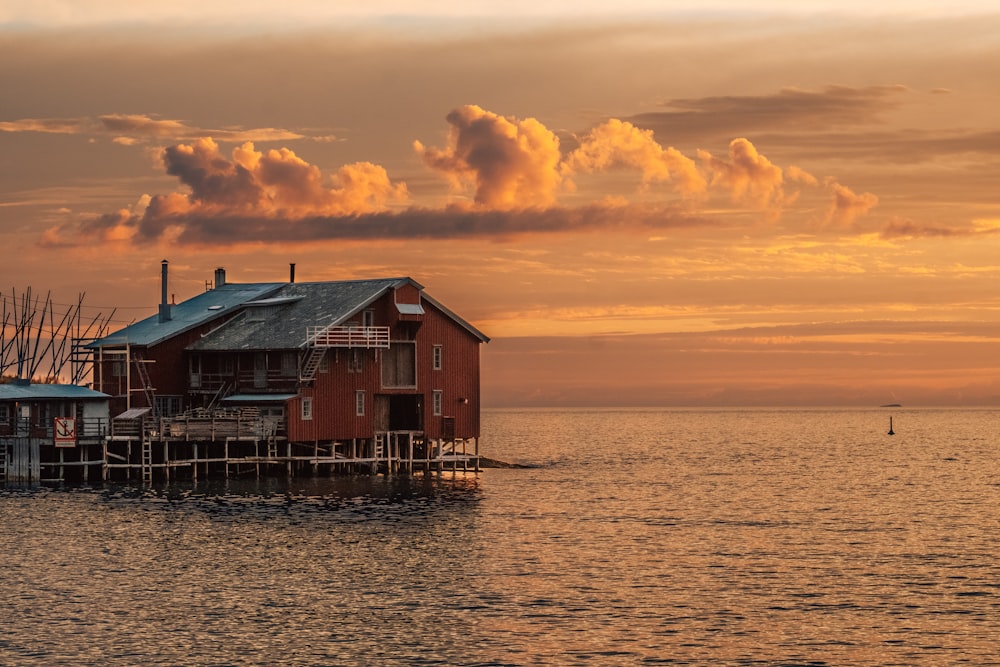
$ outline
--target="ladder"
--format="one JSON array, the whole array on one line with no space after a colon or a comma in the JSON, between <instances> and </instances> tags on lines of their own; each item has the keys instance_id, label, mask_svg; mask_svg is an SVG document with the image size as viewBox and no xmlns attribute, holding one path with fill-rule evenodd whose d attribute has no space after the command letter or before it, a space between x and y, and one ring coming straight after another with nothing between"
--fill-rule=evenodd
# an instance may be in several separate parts
<instances>
[{"instance_id":1,"label":"ladder","mask_svg":"<svg viewBox=\"0 0 1000 667\"><path fill-rule=\"evenodd\" d=\"M300 380L307 381L313 380L326 352L326 348L313 346L310 350L308 354L303 361L300 373Z\"/></svg>"},{"instance_id":2,"label":"ladder","mask_svg":"<svg viewBox=\"0 0 1000 667\"><path fill-rule=\"evenodd\" d=\"M276 440L272 436L268 440L268 457L272 459L277 457L278 453L278 445Z\"/></svg>"},{"instance_id":3,"label":"ladder","mask_svg":"<svg viewBox=\"0 0 1000 667\"><path fill-rule=\"evenodd\" d=\"M385 446L386 434L382 433L377 433L374 440L375 448L375 458L376 462L381 461L385 455Z\"/></svg>"},{"instance_id":4,"label":"ladder","mask_svg":"<svg viewBox=\"0 0 1000 667\"><path fill-rule=\"evenodd\" d=\"M142 468L141 466L142 476L142 480L144 484L152 484L152 442L144 438L141 445L142 449L141 454Z\"/></svg>"},{"instance_id":5,"label":"ladder","mask_svg":"<svg viewBox=\"0 0 1000 667\"><path fill-rule=\"evenodd\" d=\"M147 404L151 408L151 413L154 419L159 417L155 400L155 390L153 389L146 365L146 362L140 354L136 354L133 358L142 386L142 390L146 398Z\"/></svg>"}]
</instances>

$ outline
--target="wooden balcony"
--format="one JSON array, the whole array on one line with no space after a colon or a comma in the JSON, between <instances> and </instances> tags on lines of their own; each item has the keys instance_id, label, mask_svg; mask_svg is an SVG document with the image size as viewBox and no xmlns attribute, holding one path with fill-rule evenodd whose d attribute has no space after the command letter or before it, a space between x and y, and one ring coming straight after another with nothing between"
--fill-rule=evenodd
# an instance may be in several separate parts
<instances>
[{"instance_id":1,"label":"wooden balcony","mask_svg":"<svg viewBox=\"0 0 1000 667\"><path fill-rule=\"evenodd\" d=\"M365 327L336 326L332 327L307 327L307 342L310 346L320 348L379 348L388 349L390 345L390 327Z\"/></svg>"}]
</instances>

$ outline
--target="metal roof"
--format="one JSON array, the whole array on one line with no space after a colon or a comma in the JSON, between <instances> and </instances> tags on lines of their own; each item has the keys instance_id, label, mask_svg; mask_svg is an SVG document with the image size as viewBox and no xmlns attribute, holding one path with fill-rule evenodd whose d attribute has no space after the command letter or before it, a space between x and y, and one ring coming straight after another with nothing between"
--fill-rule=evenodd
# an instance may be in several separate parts
<instances>
[{"instance_id":1,"label":"metal roof","mask_svg":"<svg viewBox=\"0 0 1000 667\"><path fill-rule=\"evenodd\" d=\"M413 281L408 278L387 278L383 279L325 282L285 283L277 292L270 295L266 302L268 307L248 310L203 337L189 347L193 350L296 349L306 344L306 327L339 325L373 303L387 291Z\"/></svg>"},{"instance_id":2,"label":"metal roof","mask_svg":"<svg viewBox=\"0 0 1000 667\"><path fill-rule=\"evenodd\" d=\"M0 401L53 400L103 400L110 399L109 395L84 387L76 385L42 384L13 384L0 384Z\"/></svg>"},{"instance_id":3,"label":"metal roof","mask_svg":"<svg viewBox=\"0 0 1000 667\"><path fill-rule=\"evenodd\" d=\"M239 284L230 283L200 294L179 304L171 306L171 319L160 323L158 314L154 315L85 346L93 350L99 347L126 344L151 346L231 312L251 301L268 297L287 284L284 283L261 283Z\"/></svg>"},{"instance_id":4,"label":"metal roof","mask_svg":"<svg viewBox=\"0 0 1000 667\"><path fill-rule=\"evenodd\" d=\"M171 307L171 320L160 323L158 313L87 345L91 349L125 344L151 346L189 330L232 314L237 314L193 343L188 349L227 351L273 349L294 350L306 344L306 327L320 327L340 325L383 296L386 292L408 284L420 291L421 299L437 308L484 343L490 339L422 291L423 287L408 277L364 280L290 283L228 283ZM402 314L424 313L421 304L396 304Z\"/></svg>"}]
</instances>

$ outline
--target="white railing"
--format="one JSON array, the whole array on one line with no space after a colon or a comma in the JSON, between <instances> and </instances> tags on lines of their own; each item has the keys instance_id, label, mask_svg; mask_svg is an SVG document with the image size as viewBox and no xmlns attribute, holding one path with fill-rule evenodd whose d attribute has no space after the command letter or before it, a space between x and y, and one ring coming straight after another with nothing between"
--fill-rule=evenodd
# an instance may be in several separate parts
<instances>
[{"instance_id":1,"label":"white railing","mask_svg":"<svg viewBox=\"0 0 1000 667\"><path fill-rule=\"evenodd\" d=\"M390 331L389 327L354 327L344 326L322 327L315 326L307 328L307 343L313 347L338 348L390 348L389 336Z\"/></svg>"}]
</instances>

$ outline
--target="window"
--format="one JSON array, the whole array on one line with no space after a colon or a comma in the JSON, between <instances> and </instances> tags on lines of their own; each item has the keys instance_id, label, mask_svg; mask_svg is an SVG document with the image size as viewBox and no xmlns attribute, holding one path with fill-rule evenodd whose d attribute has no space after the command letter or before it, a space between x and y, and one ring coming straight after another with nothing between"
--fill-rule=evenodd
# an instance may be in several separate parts
<instances>
[{"instance_id":1,"label":"window","mask_svg":"<svg viewBox=\"0 0 1000 667\"><path fill-rule=\"evenodd\" d=\"M112 377L120 378L126 376L126 362L122 361L113 361L111 364L111 373Z\"/></svg>"},{"instance_id":2,"label":"window","mask_svg":"<svg viewBox=\"0 0 1000 667\"><path fill-rule=\"evenodd\" d=\"M433 370L442 370L443 350L443 345L434 345L433 348L432 366Z\"/></svg>"},{"instance_id":3,"label":"window","mask_svg":"<svg viewBox=\"0 0 1000 667\"><path fill-rule=\"evenodd\" d=\"M355 373L363 372L363 350L357 348L348 350L348 372Z\"/></svg>"},{"instance_id":4,"label":"window","mask_svg":"<svg viewBox=\"0 0 1000 667\"><path fill-rule=\"evenodd\" d=\"M363 326L367 328L368 327L374 327L374 310L364 310L363 313Z\"/></svg>"},{"instance_id":5,"label":"window","mask_svg":"<svg viewBox=\"0 0 1000 667\"><path fill-rule=\"evenodd\" d=\"M298 371L298 362L297 355L292 352L283 352L281 358L281 375L285 377L293 377L297 375Z\"/></svg>"},{"instance_id":6,"label":"window","mask_svg":"<svg viewBox=\"0 0 1000 667\"><path fill-rule=\"evenodd\" d=\"M329 356L325 351L321 359L317 370L321 373L329 373Z\"/></svg>"},{"instance_id":7,"label":"window","mask_svg":"<svg viewBox=\"0 0 1000 667\"><path fill-rule=\"evenodd\" d=\"M436 417L442 415L443 394L442 390L433 390L433 413Z\"/></svg>"},{"instance_id":8,"label":"window","mask_svg":"<svg viewBox=\"0 0 1000 667\"><path fill-rule=\"evenodd\" d=\"M10 419L10 415L9 406L5 404L0 405L0 424L5 424L9 423Z\"/></svg>"},{"instance_id":9,"label":"window","mask_svg":"<svg viewBox=\"0 0 1000 667\"><path fill-rule=\"evenodd\" d=\"M356 416L365 416L365 391L359 389L356 393Z\"/></svg>"},{"instance_id":10,"label":"window","mask_svg":"<svg viewBox=\"0 0 1000 667\"><path fill-rule=\"evenodd\" d=\"M181 413L181 407L182 397L174 395L156 395L155 398L156 411L159 416L166 417L173 416Z\"/></svg>"},{"instance_id":11,"label":"window","mask_svg":"<svg viewBox=\"0 0 1000 667\"><path fill-rule=\"evenodd\" d=\"M313 397L302 397L301 402L301 419L304 421L308 421L312 420L313 412Z\"/></svg>"},{"instance_id":12,"label":"window","mask_svg":"<svg viewBox=\"0 0 1000 667\"><path fill-rule=\"evenodd\" d=\"M235 368L233 355L227 354L220 358L220 374L228 376L233 376Z\"/></svg>"}]
</instances>

